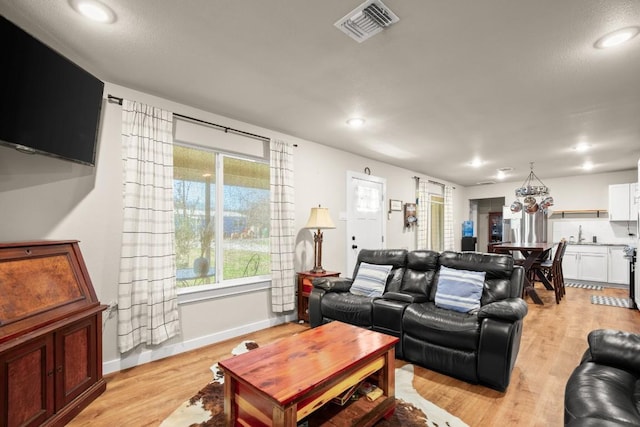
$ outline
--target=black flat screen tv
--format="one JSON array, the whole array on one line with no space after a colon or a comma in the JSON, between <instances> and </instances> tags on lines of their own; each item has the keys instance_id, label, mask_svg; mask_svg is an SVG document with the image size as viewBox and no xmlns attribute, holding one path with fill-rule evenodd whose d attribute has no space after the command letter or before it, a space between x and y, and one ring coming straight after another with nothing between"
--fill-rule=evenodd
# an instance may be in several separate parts
<instances>
[{"instance_id":1,"label":"black flat screen tv","mask_svg":"<svg viewBox=\"0 0 640 427\"><path fill-rule=\"evenodd\" d=\"M0 81L0 143L24 152L45 154L88 165L94 166L104 83L66 58L33 37L9 21L4 16L0 16Z\"/></svg>"}]
</instances>

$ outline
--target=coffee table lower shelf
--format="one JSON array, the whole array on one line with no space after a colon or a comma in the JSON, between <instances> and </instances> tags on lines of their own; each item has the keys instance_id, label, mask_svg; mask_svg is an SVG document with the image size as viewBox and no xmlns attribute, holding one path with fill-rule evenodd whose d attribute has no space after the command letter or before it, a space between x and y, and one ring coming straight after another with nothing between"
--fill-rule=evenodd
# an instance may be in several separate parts
<instances>
[{"instance_id":1,"label":"coffee table lower shelf","mask_svg":"<svg viewBox=\"0 0 640 427\"><path fill-rule=\"evenodd\" d=\"M367 427L375 425L382 418L389 418L393 413L396 405L395 398L389 397L383 395L374 401L370 401L364 397L361 397L357 400L349 402L343 406L331 403L328 403L313 413L303 420L298 424L310 427L350 427L355 425Z\"/></svg>"}]
</instances>

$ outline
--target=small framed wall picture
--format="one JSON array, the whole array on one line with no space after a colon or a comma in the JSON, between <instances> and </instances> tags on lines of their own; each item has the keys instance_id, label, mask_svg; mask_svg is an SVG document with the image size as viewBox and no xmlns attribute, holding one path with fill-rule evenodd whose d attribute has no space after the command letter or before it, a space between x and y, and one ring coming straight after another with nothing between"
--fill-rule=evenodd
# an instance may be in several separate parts
<instances>
[{"instance_id":1,"label":"small framed wall picture","mask_svg":"<svg viewBox=\"0 0 640 427\"><path fill-rule=\"evenodd\" d=\"M402 211L402 201L400 200L396 200L390 199L389 202L389 211Z\"/></svg>"},{"instance_id":2,"label":"small framed wall picture","mask_svg":"<svg viewBox=\"0 0 640 427\"><path fill-rule=\"evenodd\" d=\"M417 225L417 205L414 203L406 203L404 207L405 207L404 218L405 216L405 227L409 228L414 226Z\"/></svg>"}]
</instances>

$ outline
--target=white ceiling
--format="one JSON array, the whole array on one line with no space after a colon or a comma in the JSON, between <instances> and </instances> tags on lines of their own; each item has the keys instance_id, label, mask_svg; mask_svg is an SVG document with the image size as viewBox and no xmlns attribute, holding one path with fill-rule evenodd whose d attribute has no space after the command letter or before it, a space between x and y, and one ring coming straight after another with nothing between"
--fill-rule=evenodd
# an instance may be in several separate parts
<instances>
[{"instance_id":1,"label":"white ceiling","mask_svg":"<svg viewBox=\"0 0 640 427\"><path fill-rule=\"evenodd\" d=\"M640 37L611 50L594 49L593 44L602 35L625 26L640 25L640 1L600 0L383 0L401 21L359 45L332 25L362 2L358 0L188 0L103 0L118 16L113 25L91 23L82 18L63 0L0 0L2 14L103 80L156 95L205 110L396 165L464 186L495 179L496 168L513 167L507 181L524 180L529 172L529 162L535 162L535 173L541 178L580 175L583 161L592 160L594 173L634 169L640 155ZM344 122L353 115L367 118L366 127L356 130L348 128ZM583 140L592 145L590 152L578 153L571 148ZM477 156L485 162L480 168L471 168L468 163Z\"/></svg>"}]
</instances>

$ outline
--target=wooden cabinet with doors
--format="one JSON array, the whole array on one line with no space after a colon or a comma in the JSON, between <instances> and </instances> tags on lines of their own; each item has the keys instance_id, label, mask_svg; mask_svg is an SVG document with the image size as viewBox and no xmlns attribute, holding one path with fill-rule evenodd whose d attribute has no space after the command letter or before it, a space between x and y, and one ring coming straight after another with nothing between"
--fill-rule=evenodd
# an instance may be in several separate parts
<instances>
[{"instance_id":1,"label":"wooden cabinet with doors","mask_svg":"<svg viewBox=\"0 0 640 427\"><path fill-rule=\"evenodd\" d=\"M79 248L77 241L39 242L0 244L0 365L0 427L52 425L64 425L106 389L106 384L102 376L101 312L106 308L98 302Z\"/></svg>"},{"instance_id":2,"label":"wooden cabinet with doors","mask_svg":"<svg viewBox=\"0 0 640 427\"><path fill-rule=\"evenodd\" d=\"M503 212L490 212L488 217L489 225L489 236L488 234L489 244L490 244L502 241L503 219Z\"/></svg>"}]
</instances>

